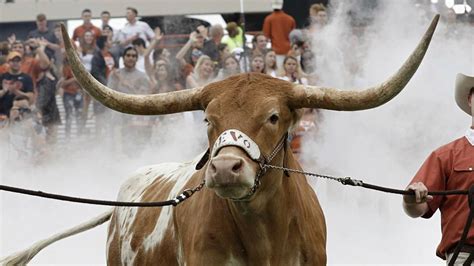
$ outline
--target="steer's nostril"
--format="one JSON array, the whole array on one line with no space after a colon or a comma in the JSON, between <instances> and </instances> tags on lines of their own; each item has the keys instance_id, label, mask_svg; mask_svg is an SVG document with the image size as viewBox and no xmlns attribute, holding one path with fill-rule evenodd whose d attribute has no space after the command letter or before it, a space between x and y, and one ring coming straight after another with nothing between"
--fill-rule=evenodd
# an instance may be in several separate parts
<instances>
[{"instance_id":1,"label":"steer's nostril","mask_svg":"<svg viewBox=\"0 0 474 266\"><path fill-rule=\"evenodd\" d=\"M233 167L232 166L232 171L234 172L238 172L242 167L242 161L240 160L238 160L238 163L237 161Z\"/></svg>"},{"instance_id":2,"label":"steer's nostril","mask_svg":"<svg viewBox=\"0 0 474 266\"><path fill-rule=\"evenodd\" d=\"M216 168L216 167L212 161L210 164L210 169L212 173L215 173L217 171Z\"/></svg>"}]
</instances>

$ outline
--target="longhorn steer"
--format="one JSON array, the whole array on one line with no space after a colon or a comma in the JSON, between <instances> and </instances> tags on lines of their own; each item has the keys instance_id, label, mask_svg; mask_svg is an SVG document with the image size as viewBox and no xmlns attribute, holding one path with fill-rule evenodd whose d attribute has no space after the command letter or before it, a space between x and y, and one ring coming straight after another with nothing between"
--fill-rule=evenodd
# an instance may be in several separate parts
<instances>
[{"instance_id":1,"label":"longhorn steer","mask_svg":"<svg viewBox=\"0 0 474 266\"><path fill-rule=\"evenodd\" d=\"M92 96L110 108L130 114L153 115L174 113L193 110L204 110L208 126L208 141L211 148L208 160L202 169L196 170L197 158L194 162L179 164L161 164L143 168L134 174L122 187L119 194L119 201L161 201L174 197L185 189L197 186L204 180L207 188L196 194L189 200L176 207L152 208L115 208L111 216L107 245L107 263L114 265L326 265L326 228L323 214L317 198L304 175L293 173L286 177L282 171L270 170L261 173L261 162L265 161L295 169L301 169L288 147L278 148L285 143L286 134L297 121L299 108L318 108L350 111L374 108L387 102L401 91L415 72L427 49L439 17L436 16L420 43L398 72L385 82L377 86L363 90L345 91L337 89L295 85L260 74L242 74L201 88L146 96L129 95L114 91L98 83L82 66L63 27L63 31L68 57L77 79Z\"/></svg>"}]
</instances>

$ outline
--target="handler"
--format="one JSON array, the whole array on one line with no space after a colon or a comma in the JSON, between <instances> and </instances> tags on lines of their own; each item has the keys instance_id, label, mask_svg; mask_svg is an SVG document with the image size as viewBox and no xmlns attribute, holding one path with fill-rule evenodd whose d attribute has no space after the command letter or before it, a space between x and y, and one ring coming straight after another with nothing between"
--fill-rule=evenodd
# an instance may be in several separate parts
<instances>
[{"instance_id":1,"label":"handler","mask_svg":"<svg viewBox=\"0 0 474 266\"><path fill-rule=\"evenodd\" d=\"M471 126L463 137L457 139L435 150L427 159L414 177L407 189L415 192L415 196L404 196L403 205L405 212L411 217L415 218L420 217L429 218L439 209L441 214L442 239L436 251L437 256L445 260L449 263L455 249L461 238L469 212L468 198L466 195L432 196L428 195L428 191L463 190L468 190L470 186L474 184L474 118L472 118ZM456 78L455 91L455 99L457 104L461 109L472 117L474 112L474 77L458 74ZM470 252L474 251L474 226L471 225L467 238L456 261L455 265L462 265L469 256Z\"/></svg>"}]
</instances>

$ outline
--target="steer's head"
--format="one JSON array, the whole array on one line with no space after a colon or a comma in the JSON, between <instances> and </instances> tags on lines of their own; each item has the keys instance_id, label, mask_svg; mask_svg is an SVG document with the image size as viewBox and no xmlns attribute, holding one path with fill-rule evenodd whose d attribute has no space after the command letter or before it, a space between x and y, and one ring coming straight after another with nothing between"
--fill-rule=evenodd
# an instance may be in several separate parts
<instances>
[{"instance_id":1,"label":"steer's head","mask_svg":"<svg viewBox=\"0 0 474 266\"><path fill-rule=\"evenodd\" d=\"M297 110L303 108L317 108L344 111L352 111L369 109L382 105L397 95L405 86L416 71L428 47L439 17L437 15L414 51L398 71L391 77L382 83L373 87L355 90L343 90L332 88L296 85L261 74L243 74L199 88L151 95L128 95L110 89L96 81L84 68L72 46L63 25L63 34L68 58L77 80L94 98L110 108L125 113L143 115L155 115L175 113L194 110L204 110L206 114L210 152L209 161L205 169L205 178L207 186L214 189L218 195L225 198L251 200L252 196L249 192L254 188L255 178L259 174L261 162L273 158L272 164L283 164L285 149L277 149L285 135L298 119Z\"/></svg>"},{"instance_id":2,"label":"steer's head","mask_svg":"<svg viewBox=\"0 0 474 266\"><path fill-rule=\"evenodd\" d=\"M205 174L206 185L214 190L221 197L246 200L251 196L250 192L261 169L259 164L269 160L273 152L277 153L274 159L279 165L283 157L284 148L278 149L283 144L290 127L297 122L297 108L291 103L295 92L292 84L263 74L245 74L231 77L223 81L211 84L204 89L202 97L205 107L206 121L208 125L208 135L210 147L210 157Z\"/></svg>"}]
</instances>

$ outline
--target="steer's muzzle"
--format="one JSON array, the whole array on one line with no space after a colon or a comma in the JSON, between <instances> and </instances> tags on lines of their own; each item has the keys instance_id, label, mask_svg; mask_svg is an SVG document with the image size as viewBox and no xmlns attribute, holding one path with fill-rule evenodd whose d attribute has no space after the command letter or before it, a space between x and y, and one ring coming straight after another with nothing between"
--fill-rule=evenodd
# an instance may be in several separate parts
<instances>
[{"instance_id":1,"label":"steer's muzzle","mask_svg":"<svg viewBox=\"0 0 474 266\"><path fill-rule=\"evenodd\" d=\"M209 163L205 175L206 183L207 187L214 189L217 195L224 198L241 198L245 196L253 185L256 172L255 163L251 160L246 155L239 147L224 147L219 151L218 155L212 158Z\"/></svg>"}]
</instances>

